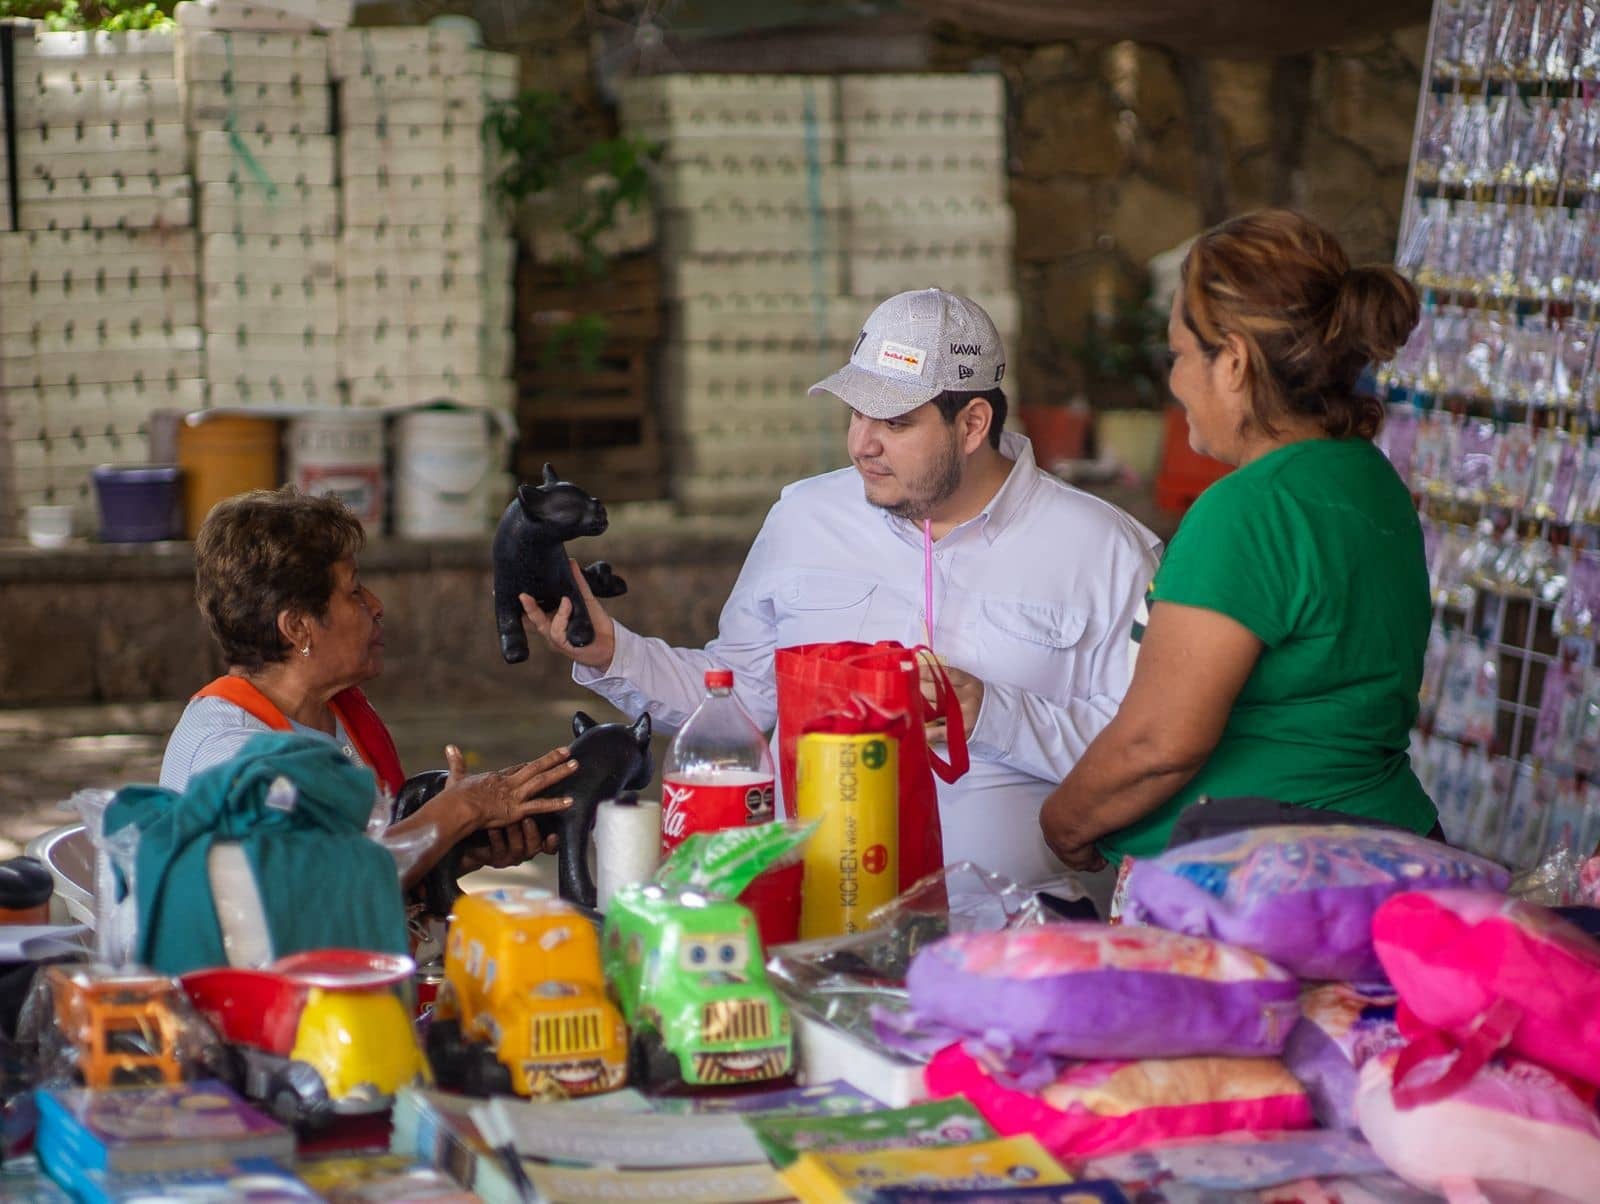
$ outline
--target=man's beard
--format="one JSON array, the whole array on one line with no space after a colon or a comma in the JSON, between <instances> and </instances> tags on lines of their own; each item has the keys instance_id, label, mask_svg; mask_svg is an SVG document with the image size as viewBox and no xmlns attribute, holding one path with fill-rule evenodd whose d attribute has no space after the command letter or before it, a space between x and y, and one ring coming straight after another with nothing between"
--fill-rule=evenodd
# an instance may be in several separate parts
<instances>
[{"instance_id":1,"label":"man's beard","mask_svg":"<svg viewBox=\"0 0 1600 1204\"><path fill-rule=\"evenodd\" d=\"M905 484L906 495L901 501L882 507L891 514L912 522L921 522L955 493L961 485L964 462L957 440L953 438L946 444L946 453L921 476Z\"/></svg>"}]
</instances>

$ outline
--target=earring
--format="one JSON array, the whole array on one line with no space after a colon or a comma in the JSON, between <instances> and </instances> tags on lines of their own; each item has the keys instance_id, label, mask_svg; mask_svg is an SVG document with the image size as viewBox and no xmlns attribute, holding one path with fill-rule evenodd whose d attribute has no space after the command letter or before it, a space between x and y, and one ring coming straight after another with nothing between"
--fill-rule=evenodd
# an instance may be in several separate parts
<instances>
[{"instance_id":1,"label":"earring","mask_svg":"<svg viewBox=\"0 0 1600 1204\"><path fill-rule=\"evenodd\" d=\"M299 653L304 657L309 657L311 649L309 645L301 648Z\"/></svg>"}]
</instances>

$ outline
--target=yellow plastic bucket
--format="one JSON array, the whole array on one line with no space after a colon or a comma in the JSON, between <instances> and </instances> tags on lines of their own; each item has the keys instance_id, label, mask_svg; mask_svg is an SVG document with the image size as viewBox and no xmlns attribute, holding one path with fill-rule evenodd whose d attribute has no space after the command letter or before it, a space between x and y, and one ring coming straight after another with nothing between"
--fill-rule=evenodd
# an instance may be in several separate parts
<instances>
[{"instance_id":1,"label":"yellow plastic bucket","mask_svg":"<svg viewBox=\"0 0 1600 1204\"><path fill-rule=\"evenodd\" d=\"M177 442L177 462L182 469L186 537L193 539L211 508L219 501L253 489L271 489L279 486L279 428L276 420L263 418L229 416L204 419L195 425L180 425Z\"/></svg>"},{"instance_id":2,"label":"yellow plastic bucket","mask_svg":"<svg viewBox=\"0 0 1600 1204\"><path fill-rule=\"evenodd\" d=\"M812 733L800 736L797 747L796 813L801 822L820 821L820 826L804 847L804 876L800 938L808 940L865 930L869 913L898 894L898 742L888 735Z\"/></svg>"}]
</instances>

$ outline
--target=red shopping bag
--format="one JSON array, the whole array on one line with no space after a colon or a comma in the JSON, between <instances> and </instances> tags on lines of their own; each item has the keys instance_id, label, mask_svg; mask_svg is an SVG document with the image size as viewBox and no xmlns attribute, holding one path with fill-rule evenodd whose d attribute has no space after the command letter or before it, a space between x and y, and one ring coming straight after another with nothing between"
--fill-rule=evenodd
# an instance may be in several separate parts
<instances>
[{"instance_id":1,"label":"red shopping bag","mask_svg":"<svg viewBox=\"0 0 1600 1204\"><path fill-rule=\"evenodd\" d=\"M797 741L803 733L820 730L865 730L858 721L871 715L870 730L884 731L898 740L899 786L899 886L902 891L944 864L934 773L948 784L968 772L969 758L959 705L948 678L929 650L887 641L874 644L855 642L818 643L778 649L775 659L778 706L779 758L784 794L792 807L796 791ZM947 721L949 760L938 757L926 743L925 724L940 717ZM938 688L932 705L923 696L918 665L920 655L934 665Z\"/></svg>"}]
</instances>

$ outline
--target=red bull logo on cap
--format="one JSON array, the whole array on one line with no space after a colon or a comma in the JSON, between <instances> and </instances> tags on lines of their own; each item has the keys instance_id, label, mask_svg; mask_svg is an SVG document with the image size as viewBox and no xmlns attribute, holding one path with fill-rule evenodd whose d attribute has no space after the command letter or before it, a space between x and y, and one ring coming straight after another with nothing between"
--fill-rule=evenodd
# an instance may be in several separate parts
<instances>
[{"instance_id":1,"label":"red bull logo on cap","mask_svg":"<svg viewBox=\"0 0 1600 1204\"><path fill-rule=\"evenodd\" d=\"M880 346L877 358L878 367L912 375L921 376L926 360L926 354L923 349L886 340Z\"/></svg>"}]
</instances>

